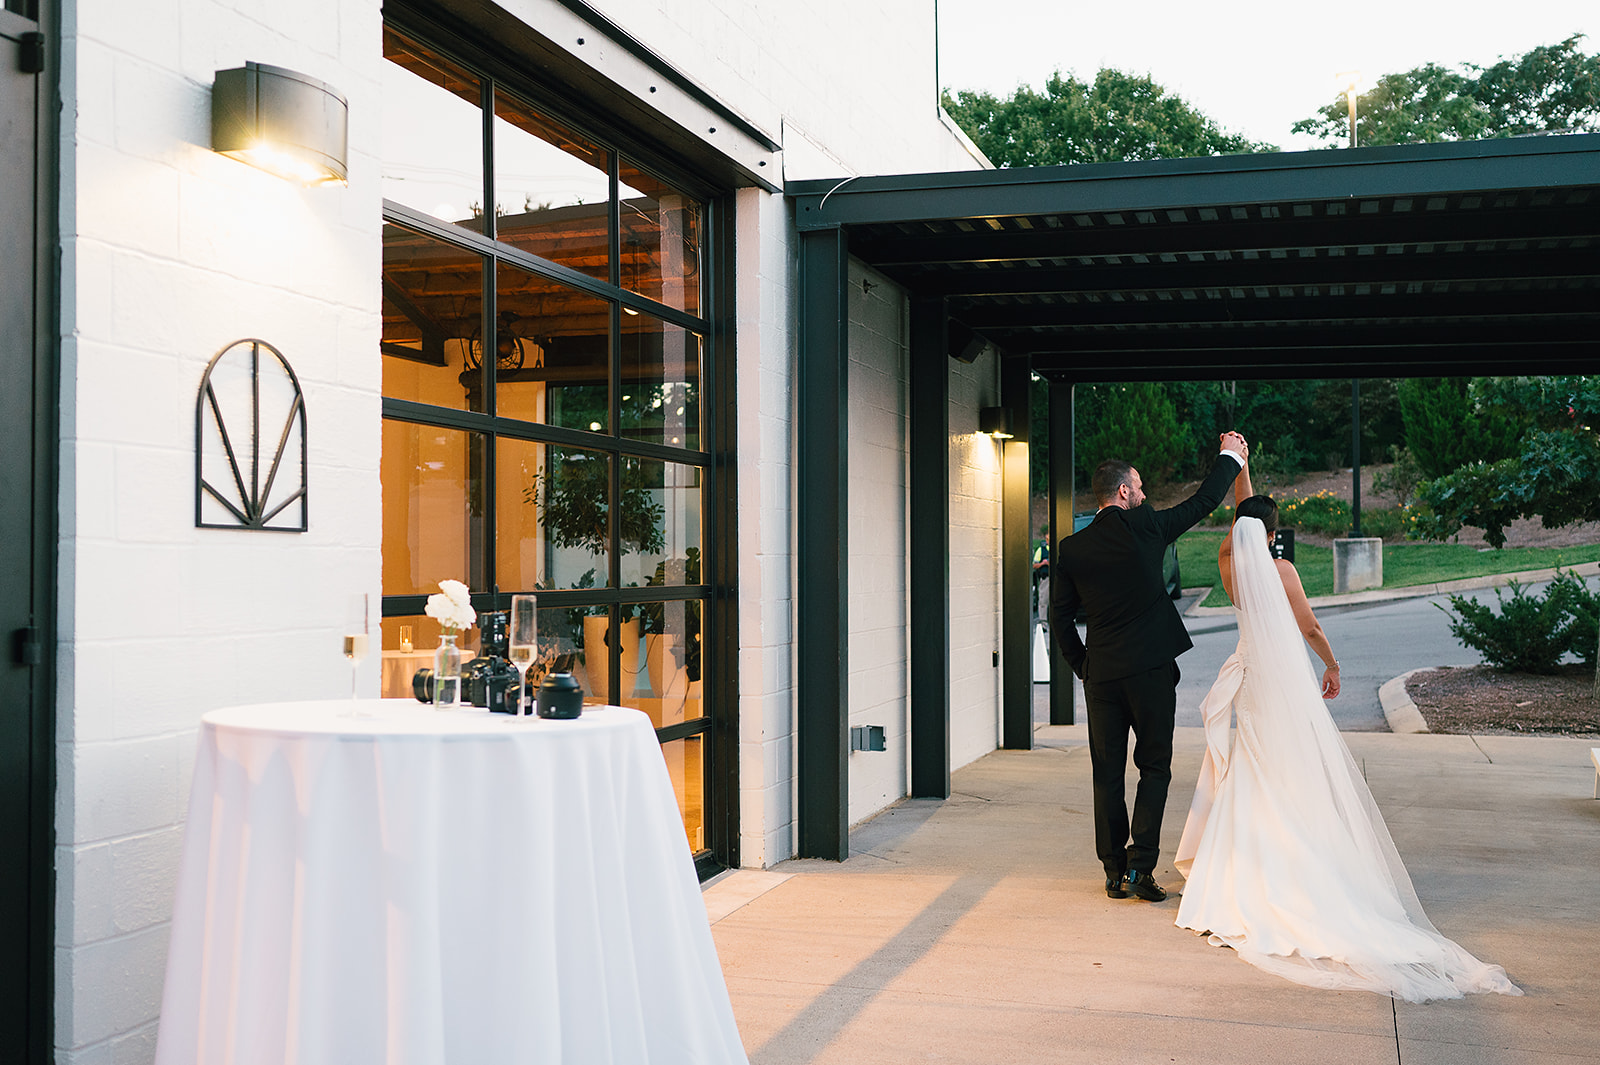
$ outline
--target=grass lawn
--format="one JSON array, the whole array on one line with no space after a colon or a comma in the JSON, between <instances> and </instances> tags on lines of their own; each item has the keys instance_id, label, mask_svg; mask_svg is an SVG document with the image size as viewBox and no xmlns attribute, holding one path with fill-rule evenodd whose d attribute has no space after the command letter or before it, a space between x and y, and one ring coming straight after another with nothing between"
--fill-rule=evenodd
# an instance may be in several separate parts
<instances>
[{"instance_id":1,"label":"grass lawn","mask_svg":"<svg viewBox=\"0 0 1600 1065\"><path fill-rule=\"evenodd\" d=\"M1600 559L1600 544L1558 548L1510 548L1485 552L1475 547L1456 544L1402 543L1384 545L1384 588L1394 588L1436 583L1465 578L1573 565ZM1209 607L1230 605L1220 586L1216 557L1224 531L1204 528L1190 531L1180 538L1177 545L1182 582L1187 587L1213 585L1213 590L1201 605ZM1333 594L1332 550L1296 543L1295 563L1309 598Z\"/></svg>"}]
</instances>

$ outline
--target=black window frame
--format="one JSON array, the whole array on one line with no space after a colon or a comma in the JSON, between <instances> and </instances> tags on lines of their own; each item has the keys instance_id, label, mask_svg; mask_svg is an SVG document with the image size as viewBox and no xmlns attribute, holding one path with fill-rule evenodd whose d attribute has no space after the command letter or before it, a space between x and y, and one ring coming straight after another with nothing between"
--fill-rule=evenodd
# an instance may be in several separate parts
<instances>
[{"instance_id":1,"label":"black window frame","mask_svg":"<svg viewBox=\"0 0 1600 1065\"><path fill-rule=\"evenodd\" d=\"M498 416L494 358L483 358L485 410L474 411L382 397L382 419L480 434L484 440L482 541L484 590L472 595L475 610L508 610L512 594L535 589L500 590L496 572L496 441L501 438L601 452L611 457L611 496L620 497L621 456L701 467L701 584L622 587L618 516L612 507L607 587L576 590L537 590L540 608L605 607L614 627L626 605L650 602L701 600L704 661L702 717L656 729L661 744L699 735L703 746L702 816L708 847L695 855L702 877L737 864L737 627L734 589L736 504L732 456L733 400L733 190L713 187L644 142L591 120L549 87L518 73L516 64L411 10L385 11L386 24L423 47L432 49L479 78L485 206L494 204L494 94L501 88L606 150L608 177L608 282L497 240L496 212L486 208L479 220L484 232L455 225L385 198L383 221L482 255L484 276L481 336L493 337L499 268L501 263L609 302L609 431L599 433ZM622 286L619 169L623 158L702 204L702 253L697 314L685 313ZM621 318L625 306L701 337L699 448L684 448L621 436ZM382 595L382 617L421 615L427 594ZM620 691L620 658L611 656L609 691Z\"/></svg>"}]
</instances>

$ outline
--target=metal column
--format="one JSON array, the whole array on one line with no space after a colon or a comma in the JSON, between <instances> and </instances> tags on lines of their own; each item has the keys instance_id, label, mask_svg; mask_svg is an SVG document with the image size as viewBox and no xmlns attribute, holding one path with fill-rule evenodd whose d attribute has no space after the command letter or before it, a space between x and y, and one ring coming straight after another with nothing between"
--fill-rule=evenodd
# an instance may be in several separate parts
<instances>
[{"instance_id":1,"label":"metal column","mask_svg":"<svg viewBox=\"0 0 1600 1065\"><path fill-rule=\"evenodd\" d=\"M1055 587L1054 555L1061 539L1072 532L1075 507L1075 383L1052 380L1049 385L1050 465L1049 475L1051 524L1048 535L1052 560L1051 590ZM1071 667L1061 653L1052 628L1048 645L1050 667L1049 720L1052 725L1075 724L1075 695ZM1057 620L1047 613L1052 627Z\"/></svg>"},{"instance_id":2,"label":"metal column","mask_svg":"<svg viewBox=\"0 0 1600 1065\"><path fill-rule=\"evenodd\" d=\"M848 857L848 697L847 446L848 320L845 290L848 273L847 239L842 229L804 231L800 236L800 336L797 393L797 667L796 690L798 725L798 857L843 860Z\"/></svg>"},{"instance_id":3,"label":"metal column","mask_svg":"<svg viewBox=\"0 0 1600 1065\"><path fill-rule=\"evenodd\" d=\"M945 299L923 296L912 300L910 324L910 552L909 579L911 796L946 799L950 793L950 602L949 363Z\"/></svg>"},{"instance_id":4,"label":"metal column","mask_svg":"<svg viewBox=\"0 0 1600 1065\"><path fill-rule=\"evenodd\" d=\"M1033 732L1032 690L1031 557L1029 428L1031 368L1027 357L1001 357L1001 404L1013 413L1013 439L1002 441L1002 527L1001 594L1002 728L1003 746L1008 749L1032 749Z\"/></svg>"}]
</instances>

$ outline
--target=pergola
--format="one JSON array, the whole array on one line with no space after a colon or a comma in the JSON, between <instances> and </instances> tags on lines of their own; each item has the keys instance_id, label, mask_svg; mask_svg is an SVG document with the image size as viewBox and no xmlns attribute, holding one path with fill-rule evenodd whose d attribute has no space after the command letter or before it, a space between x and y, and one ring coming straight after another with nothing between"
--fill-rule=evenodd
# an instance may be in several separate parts
<instances>
[{"instance_id":1,"label":"pergola","mask_svg":"<svg viewBox=\"0 0 1600 1065\"><path fill-rule=\"evenodd\" d=\"M1049 383L1052 433L1070 439L1072 384L1091 381L1593 372L1600 369L1600 135L1572 135L1348 150L791 182L800 236L801 334L798 392L799 584L798 588L799 850L802 856L847 857L847 365L845 281L850 257L874 267L905 288L911 301L910 378L911 793L923 797L949 794L948 363L991 344L1001 353L1001 404L1014 412L1015 438L1005 444L1002 511L1003 730L1006 747L1031 747L1027 413L1035 374ZM1052 449L1052 543L1071 523L1071 456ZM1070 673L1052 647L1052 720L1071 720Z\"/></svg>"}]
</instances>

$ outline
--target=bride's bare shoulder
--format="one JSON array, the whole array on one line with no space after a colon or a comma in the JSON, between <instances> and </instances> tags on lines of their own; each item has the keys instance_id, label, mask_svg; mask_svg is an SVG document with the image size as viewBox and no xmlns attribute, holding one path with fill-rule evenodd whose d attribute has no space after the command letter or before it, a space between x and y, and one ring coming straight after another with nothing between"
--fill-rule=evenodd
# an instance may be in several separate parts
<instances>
[{"instance_id":1,"label":"bride's bare shoulder","mask_svg":"<svg viewBox=\"0 0 1600 1065\"><path fill-rule=\"evenodd\" d=\"M1275 558L1274 562L1281 580L1286 589L1298 589L1302 587L1302 583L1297 571L1292 562L1281 558Z\"/></svg>"}]
</instances>

